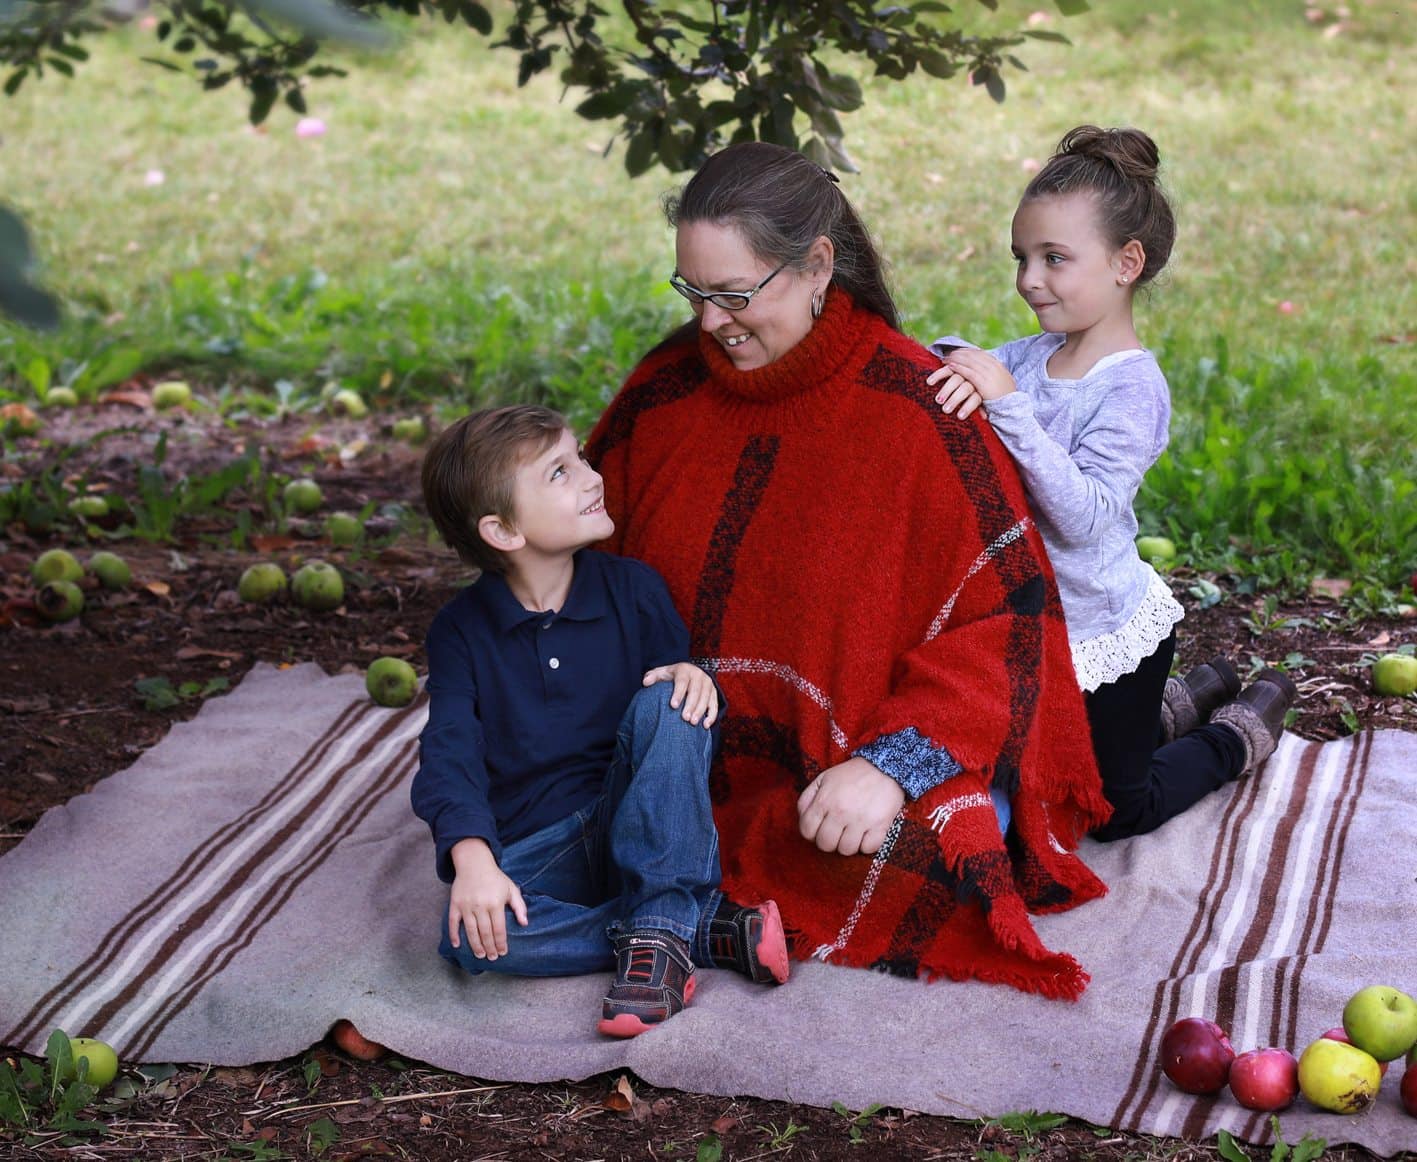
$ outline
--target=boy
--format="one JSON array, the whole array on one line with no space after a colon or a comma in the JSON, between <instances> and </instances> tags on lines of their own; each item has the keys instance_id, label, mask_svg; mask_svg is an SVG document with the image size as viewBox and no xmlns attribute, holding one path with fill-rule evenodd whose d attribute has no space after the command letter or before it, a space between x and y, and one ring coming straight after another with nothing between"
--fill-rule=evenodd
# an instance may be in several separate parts
<instances>
[{"instance_id":1,"label":"boy","mask_svg":"<svg viewBox=\"0 0 1417 1162\"><path fill-rule=\"evenodd\" d=\"M542 407L513 406L472 413L441 432L426 455L421 476L426 507L446 542L482 575L440 611L427 634L430 709L411 795L414 810L433 830L439 877L452 885L440 953L469 972L496 971L522 975L564 975L616 969L597 1028L610 1036L633 1036L674 1015L693 997L695 965L733 967L759 982L787 980L787 943L775 903L743 908L724 899L708 783L719 707L717 687L706 673L687 661L688 634L659 575L640 562L588 550L613 532L600 477L584 460L564 418Z\"/></svg>"}]
</instances>

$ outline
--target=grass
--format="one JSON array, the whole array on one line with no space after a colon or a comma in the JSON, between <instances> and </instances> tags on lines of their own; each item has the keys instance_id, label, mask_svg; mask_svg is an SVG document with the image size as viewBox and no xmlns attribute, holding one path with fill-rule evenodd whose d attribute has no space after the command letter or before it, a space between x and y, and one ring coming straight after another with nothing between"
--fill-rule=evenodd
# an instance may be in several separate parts
<instances>
[{"instance_id":1,"label":"grass","mask_svg":"<svg viewBox=\"0 0 1417 1162\"><path fill-rule=\"evenodd\" d=\"M329 133L299 140L291 113L278 109L264 133L250 130L239 92L198 93L189 81L136 62L154 47L139 28L107 38L75 81L30 81L7 104L0 200L24 212L71 322L54 337L0 328L0 399L36 400L50 383L71 383L86 399L139 371L188 373L225 407L252 407L255 396L314 398L332 382L356 387L386 408L430 405L446 414L482 401L545 397L588 426L638 356L683 313L665 283L672 252L657 197L681 179L660 172L627 180L605 123L584 123L547 77L517 90L513 62L471 34L413 24L399 53L355 60L350 80L319 82L307 96ZM1409 241L1417 204L1417 160L1408 144L1417 34L1396 5L1349 0L1349 18L1256 0L1097 0L1091 13L1065 20L1044 4L1003 1L997 14L959 7L982 26L1019 25L1037 7L1075 46L1029 43L1003 106L966 84L868 82L866 108L848 122L848 145L863 171L842 180L890 256L908 331L924 339L950 330L989 344L1033 329L1032 318L1012 290L1007 224L1028 170L1071 124L1139 124L1157 137L1182 228L1165 284L1140 302L1139 325L1173 383L1173 449L1150 474L1140 502L1144 530L1172 534L1188 564L1237 573L1261 588L1296 588L1317 572L1355 579L1354 601L1392 605L1417 562L1416 264Z\"/></svg>"}]
</instances>

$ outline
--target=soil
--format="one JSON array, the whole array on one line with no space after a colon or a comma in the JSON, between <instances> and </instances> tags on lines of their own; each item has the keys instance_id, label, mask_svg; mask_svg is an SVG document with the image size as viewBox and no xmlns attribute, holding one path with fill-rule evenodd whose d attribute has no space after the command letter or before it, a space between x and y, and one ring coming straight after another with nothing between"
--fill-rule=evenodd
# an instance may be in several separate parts
<instances>
[{"instance_id":1,"label":"soil","mask_svg":"<svg viewBox=\"0 0 1417 1162\"><path fill-rule=\"evenodd\" d=\"M110 538L122 521L60 519L44 530L15 519L0 535L0 854L20 841L43 812L123 768L255 664L317 661L328 673L362 669L378 655L396 654L423 668L422 636L432 616L467 577L449 551L430 541L417 501L420 448L389 437L389 416L360 421L308 415L234 420L206 411L155 413L140 383L97 405L47 415L40 435L19 440L0 466L0 490L55 481L139 503L138 473L159 464L169 497L189 498L169 540ZM326 1042L300 1057L243 1070L180 1065L170 1076L128 1078L97 1110L105 1135L41 1133L28 1142L0 1122L0 1157L273 1158L386 1156L417 1159L756 1158L779 1153L805 1159L1217 1157L1216 1146L1123 1135L1070 1120L961 1121L888 1108L861 1114L747 1098L726 1098L655 1089L623 1073L545 1086L486 1083L386 1057L375 1063L356 1060ZM1285 663L1302 691L1292 729L1306 738L1329 739L1368 728L1417 729L1417 699L1383 699L1371 692L1370 656L1417 640L1417 621L1405 618L1352 620L1326 588L1280 603L1243 592L1232 578L1209 576L1224 598L1206 608L1189 590L1200 578L1179 567L1171 579L1188 612L1179 649L1183 668L1224 652L1245 669ZM100 546L119 551L132 566L134 585L116 593L85 579L86 609L77 620L50 625L35 610L29 567L40 551L61 545L85 557ZM288 569L316 556L339 564L348 582L345 604L333 613L307 614L284 598L264 607L244 604L234 590L245 566L273 558ZM323 509L370 514L370 535L356 547L335 548L315 520L279 528L269 516L268 480L313 475L324 491ZM248 452L262 468L252 482L211 504L200 496L200 484ZM148 709L135 683L166 678L177 704ZM155 521L162 506L152 491L146 506ZM24 1056L0 1046L0 1061ZM1367 1157L1353 1149L1329 1157Z\"/></svg>"}]
</instances>

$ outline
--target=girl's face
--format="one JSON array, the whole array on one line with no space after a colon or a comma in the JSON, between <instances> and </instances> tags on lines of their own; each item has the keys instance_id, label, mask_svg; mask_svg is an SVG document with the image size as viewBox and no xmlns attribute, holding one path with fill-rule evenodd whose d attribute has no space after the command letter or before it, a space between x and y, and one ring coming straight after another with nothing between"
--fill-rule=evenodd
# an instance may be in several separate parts
<instances>
[{"instance_id":1,"label":"girl's face","mask_svg":"<svg viewBox=\"0 0 1417 1162\"><path fill-rule=\"evenodd\" d=\"M1012 250L1018 265L1016 288L1035 313L1044 332L1072 334L1084 332L1130 307L1131 283L1138 272L1133 258L1140 245L1133 243L1115 250L1101 231L1095 198L1087 192L1028 199L1020 204L1012 222Z\"/></svg>"},{"instance_id":2,"label":"girl's face","mask_svg":"<svg viewBox=\"0 0 1417 1162\"><path fill-rule=\"evenodd\" d=\"M755 292L747 306L730 311L710 301L691 299L702 329L720 344L737 370L753 370L776 361L798 344L812 328L811 300L818 289L824 291L831 274L829 262L825 272L816 269L810 252L807 271L765 263L754 254L736 227L703 221L682 224L676 232L677 275L693 289L707 293L728 291ZM812 253L826 240L820 238Z\"/></svg>"}]
</instances>

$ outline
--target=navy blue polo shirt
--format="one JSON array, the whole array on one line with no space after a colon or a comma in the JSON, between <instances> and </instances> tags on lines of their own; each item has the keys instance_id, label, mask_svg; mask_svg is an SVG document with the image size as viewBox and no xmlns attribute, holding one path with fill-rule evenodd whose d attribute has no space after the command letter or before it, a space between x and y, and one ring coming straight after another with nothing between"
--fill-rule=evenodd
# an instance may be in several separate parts
<instances>
[{"instance_id":1,"label":"navy blue polo shirt","mask_svg":"<svg viewBox=\"0 0 1417 1162\"><path fill-rule=\"evenodd\" d=\"M463 838L482 837L500 861L502 847L584 807L598 795L614 752L618 725L648 669L688 660L688 633L659 574L642 562L584 549L576 554L572 583L562 609L556 613L525 610L499 575L484 574L438 612L427 635L429 718L420 738L420 766L410 790L414 812L430 825L436 845L438 874L446 883L454 879L450 848Z\"/></svg>"}]
</instances>

